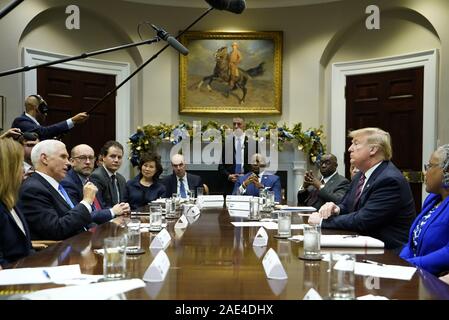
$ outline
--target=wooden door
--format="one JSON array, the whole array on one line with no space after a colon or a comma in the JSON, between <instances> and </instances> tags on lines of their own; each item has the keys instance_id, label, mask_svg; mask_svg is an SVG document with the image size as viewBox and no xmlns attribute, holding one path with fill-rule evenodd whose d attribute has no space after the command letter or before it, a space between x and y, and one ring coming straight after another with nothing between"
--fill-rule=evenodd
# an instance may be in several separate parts
<instances>
[{"instance_id":1,"label":"wooden door","mask_svg":"<svg viewBox=\"0 0 449 320\"><path fill-rule=\"evenodd\" d=\"M80 112L87 111L110 90L114 88L115 84L115 75L101 74L71 70L49 67L38 68L38 92L47 102L50 110L46 121L47 125L68 119ZM61 138L66 145L69 152L76 145L83 143L90 145L95 151L97 155L101 147L107 140L115 140L115 95L112 95L90 114L90 117L87 122L77 125Z\"/></svg>"},{"instance_id":2,"label":"wooden door","mask_svg":"<svg viewBox=\"0 0 449 320\"><path fill-rule=\"evenodd\" d=\"M346 131L367 127L378 127L390 133L392 139L393 157L392 161L404 174L409 179L418 212L420 213L422 188L422 168L423 102L423 67L378 73L351 76L347 77L346 90ZM345 156L346 176L349 177L349 155L347 151L351 141L347 139Z\"/></svg>"}]
</instances>

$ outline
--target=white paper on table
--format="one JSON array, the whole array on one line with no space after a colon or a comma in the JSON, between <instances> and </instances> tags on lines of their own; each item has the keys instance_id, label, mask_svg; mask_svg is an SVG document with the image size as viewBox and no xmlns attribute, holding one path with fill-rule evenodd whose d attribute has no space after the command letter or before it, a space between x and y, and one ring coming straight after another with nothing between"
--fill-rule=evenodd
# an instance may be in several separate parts
<instances>
[{"instance_id":1,"label":"white paper on table","mask_svg":"<svg viewBox=\"0 0 449 320\"><path fill-rule=\"evenodd\" d=\"M224 203L224 199L223 195L204 195L202 196L198 196L197 199L197 203L200 208L223 208Z\"/></svg>"},{"instance_id":2,"label":"white paper on table","mask_svg":"<svg viewBox=\"0 0 449 320\"><path fill-rule=\"evenodd\" d=\"M231 217L239 217L248 218L249 216L249 210L239 210L229 209L228 212Z\"/></svg>"},{"instance_id":3,"label":"white paper on table","mask_svg":"<svg viewBox=\"0 0 449 320\"><path fill-rule=\"evenodd\" d=\"M169 259L167 255L164 251L160 250L150 265L145 272L143 278L144 281L151 282L159 282L164 280L168 272L169 266L170 268L170 263Z\"/></svg>"},{"instance_id":4,"label":"white paper on table","mask_svg":"<svg viewBox=\"0 0 449 320\"><path fill-rule=\"evenodd\" d=\"M259 221L245 221L241 222L232 222L230 223L236 227L262 227L264 223Z\"/></svg>"},{"instance_id":5,"label":"white paper on table","mask_svg":"<svg viewBox=\"0 0 449 320\"><path fill-rule=\"evenodd\" d=\"M183 229L187 227L188 226L188 222L187 218L183 215L181 215L181 216L177 221L174 227L175 229L180 228L178 229Z\"/></svg>"},{"instance_id":6,"label":"white paper on table","mask_svg":"<svg viewBox=\"0 0 449 320\"><path fill-rule=\"evenodd\" d=\"M358 300L389 300L388 298L384 296L381 296L369 294L367 295L362 296L355 298Z\"/></svg>"},{"instance_id":7,"label":"white paper on table","mask_svg":"<svg viewBox=\"0 0 449 320\"><path fill-rule=\"evenodd\" d=\"M164 204L166 203L166 199L168 198L158 198L158 199L151 201L151 203L158 204Z\"/></svg>"},{"instance_id":8,"label":"white paper on table","mask_svg":"<svg viewBox=\"0 0 449 320\"><path fill-rule=\"evenodd\" d=\"M310 288L308 292L305 295L303 299L304 300L323 300L321 296L314 288Z\"/></svg>"},{"instance_id":9,"label":"white paper on table","mask_svg":"<svg viewBox=\"0 0 449 320\"><path fill-rule=\"evenodd\" d=\"M321 247L343 247L352 248L350 247L359 248L384 248L384 243L381 241L371 237L365 236L339 235L321 235L320 240L321 238ZM295 241L303 241L303 235L297 235L289 238L290 240Z\"/></svg>"},{"instance_id":10,"label":"white paper on table","mask_svg":"<svg viewBox=\"0 0 449 320\"><path fill-rule=\"evenodd\" d=\"M132 279L128 280L123 280L103 282L98 283L64 287L58 288L46 289L23 295L24 299L37 300L103 300L112 298L117 295L125 292L139 288L144 287L145 283L140 279Z\"/></svg>"},{"instance_id":11,"label":"white paper on table","mask_svg":"<svg viewBox=\"0 0 449 320\"><path fill-rule=\"evenodd\" d=\"M171 236L170 235L166 229L162 229L156 236L152 241L150 245L150 249L160 249L165 250L168 246L171 240Z\"/></svg>"},{"instance_id":12,"label":"white paper on table","mask_svg":"<svg viewBox=\"0 0 449 320\"><path fill-rule=\"evenodd\" d=\"M283 280L288 278L288 277L284 268L276 252L271 248L270 248L263 259L262 263L267 277L269 279Z\"/></svg>"},{"instance_id":13,"label":"white paper on table","mask_svg":"<svg viewBox=\"0 0 449 320\"><path fill-rule=\"evenodd\" d=\"M262 247L263 247L267 246L268 240L268 235L266 231L263 227L260 227L253 241L253 246Z\"/></svg>"},{"instance_id":14,"label":"white paper on table","mask_svg":"<svg viewBox=\"0 0 449 320\"><path fill-rule=\"evenodd\" d=\"M9 269L0 271L0 285L7 285L30 284L48 283L58 281L62 281L77 278L81 278L82 276L79 264L74 265L68 265L52 267L23 268Z\"/></svg>"},{"instance_id":15,"label":"white paper on table","mask_svg":"<svg viewBox=\"0 0 449 320\"><path fill-rule=\"evenodd\" d=\"M140 231L141 233L148 232L148 231L150 227L150 223L141 223L140 226ZM167 226L167 222L163 223L161 225L162 228L166 228Z\"/></svg>"},{"instance_id":16,"label":"white paper on table","mask_svg":"<svg viewBox=\"0 0 449 320\"><path fill-rule=\"evenodd\" d=\"M309 206L294 206L280 205L276 205L275 208L276 209L284 211L301 212L316 212L317 210L316 208Z\"/></svg>"},{"instance_id":17,"label":"white paper on table","mask_svg":"<svg viewBox=\"0 0 449 320\"><path fill-rule=\"evenodd\" d=\"M274 222L263 222L263 226L267 229L270 230L278 230L278 223ZM291 230L303 230L304 228L304 224L292 224L291 226Z\"/></svg>"},{"instance_id":18,"label":"white paper on table","mask_svg":"<svg viewBox=\"0 0 449 320\"><path fill-rule=\"evenodd\" d=\"M413 276L417 269L413 267L400 266L396 265L380 265L365 263L356 262L355 265L354 273L358 275L367 276L372 276L381 278L385 278L403 280L410 280Z\"/></svg>"},{"instance_id":19,"label":"white paper on table","mask_svg":"<svg viewBox=\"0 0 449 320\"><path fill-rule=\"evenodd\" d=\"M249 211L250 207L250 203L249 202L245 202L241 201L239 202L226 202L226 206L228 209L229 210L244 210Z\"/></svg>"}]
</instances>

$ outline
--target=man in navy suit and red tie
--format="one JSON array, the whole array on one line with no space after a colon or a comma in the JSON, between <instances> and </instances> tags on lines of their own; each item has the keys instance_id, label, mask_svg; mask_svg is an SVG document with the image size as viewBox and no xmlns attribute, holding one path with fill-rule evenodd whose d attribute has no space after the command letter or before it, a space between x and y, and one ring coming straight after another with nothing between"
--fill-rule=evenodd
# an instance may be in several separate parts
<instances>
[{"instance_id":1,"label":"man in navy suit and red tie","mask_svg":"<svg viewBox=\"0 0 449 320\"><path fill-rule=\"evenodd\" d=\"M88 225L92 222L92 206L97 190L96 186L92 182L87 182L83 187L83 198L79 203L69 197L68 193L60 183L66 175L69 165L68 154L64 143L56 140L45 140L37 144L33 149L31 155L32 162L35 169L35 173L25 180L20 188L18 206L25 217L30 229L32 240L64 240L81 232L87 230Z\"/></svg>"},{"instance_id":2,"label":"man in navy suit and red tie","mask_svg":"<svg viewBox=\"0 0 449 320\"><path fill-rule=\"evenodd\" d=\"M281 199L281 187L280 178L275 175L265 171L266 166L266 162L265 157L260 154L256 153L251 158L251 172L239 177L235 185L233 193L235 195L242 195L259 196L260 190L264 189L274 192L275 201L280 203Z\"/></svg>"},{"instance_id":3,"label":"man in navy suit and red tie","mask_svg":"<svg viewBox=\"0 0 449 320\"><path fill-rule=\"evenodd\" d=\"M94 169L95 157L94 150L89 145L81 144L72 148L70 155L70 159L71 168L61 183L71 198L78 202L82 201L83 197L83 185L87 182ZM108 221L117 216L130 213L130 208L128 203L123 202L116 204L111 208L102 208L100 200L96 198L94 202L92 217L95 223L100 224Z\"/></svg>"},{"instance_id":4,"label":"man in navy suit and red tie","mask_svg":"<svg viewBox=\"0 0 449 320\"><path fill-rule=\"evenodd\" d=\"M309 218L309 224L321 224L322 228L341 229L353 231L376 238L384 242L387 249L399 249L408 239L408 232L416 214L414 202L409 184L401 173L391 161L392 155L391 139L389 133L377 128L364 128L350 132L349 137L353 139L349 150L351 163L361 171L354 176L350 188L339 205L332 202L328 202L322 206L318 212L312 214Z\"/></svg>"}]
</instances>

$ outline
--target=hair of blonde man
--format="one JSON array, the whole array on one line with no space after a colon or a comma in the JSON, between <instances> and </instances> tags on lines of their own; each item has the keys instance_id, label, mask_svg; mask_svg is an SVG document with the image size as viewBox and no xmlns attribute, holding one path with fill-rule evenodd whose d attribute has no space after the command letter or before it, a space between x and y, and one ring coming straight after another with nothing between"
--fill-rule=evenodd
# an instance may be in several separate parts
<instances>
[{"instance_id":1,"label":"hair of blonde man","mask_svg":"<svg viewBox=\"0 0 449 320\"><path fill-rule=\"evenodd\" d=\"M54 140L48 139L50 140L45 140L40 142L33 147L31 154L31 159L33 166L37 169L39 168L41 164L40 162L40 158L42 154L46 154L48 156L54 155L57 151L57 147L62 145L65 149L65 144L58 140Z\"/></svg>"},{"instance_id":2,"label":"hair of blonde man","mask_svg":"<svg viewBox=\"0 0 449 320\"><path fill-rule=\"evenodd\" d=\"M353 138L360 136L365 136L367 139L367 144L372 145L378 146L380 153L383 157L383 160L391 160L392 154L391 137L389 133L381 129L372 127L367 127L369 128L364 128L352 131L350 131L348 137Z\"/></svg>"},{"instance_id":3,"label":"hair of blonde man","mask_svg":"<svg viewBox=\"0 0 449 320\"><path fill-rule=\"evenodd\" d=\"M24 156L23 147L17 142L12 139L6 138L8 139L0 139L0 201L5 205L8 210L11 210L15 205L17 201L23 175L23 162Z\"/></svg>"}]
</instances>

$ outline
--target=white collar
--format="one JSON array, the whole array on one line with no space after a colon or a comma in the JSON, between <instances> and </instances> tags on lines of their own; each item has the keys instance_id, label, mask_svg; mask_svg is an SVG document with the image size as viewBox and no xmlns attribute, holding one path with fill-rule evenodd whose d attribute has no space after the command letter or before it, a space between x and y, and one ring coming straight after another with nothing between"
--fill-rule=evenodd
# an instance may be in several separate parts
<instances>
[{"instance_id":1,"label":"white collar","mask_svg":"<svg viewBox=\"0 0 449 320\"><path fill-rule=\"evenodd\" d=\"M103 164L103 167L107 173L109 177L110 179L112 175L116 175L116 173L111 173Z\"/></svg>"},{"instance_id":2,"label":"white collar","mask_svg":"<svg viewBox=\"0 0 449 320\"><path fill-rule=\"evenodd\" d=\"M53 188L59 192L59 182L58 182L52 177L44 173L37 170L35 172L42 176Z\"/></svg>"},{"instance_id":3,"label":"white collar","mask_svg":"<svg viewBox=\"0 0 449 320\"><path fill-rule=\"evenodd\" d=\"M364 174L366 178L365 181L368 181L370 177L377 168L383 161L381 161L366 171Z\"/></svg>"},{"instance_id":4,"label":"white collar","mask_svg":"<svg viewBox=\"0 0 449 320\"><path fill-rule=\"evenodd\" d=\"M25 116L29 117L30 119L38 125L40 125L40 123L31 115L25 112Z\"/></svg>"},{"instance_id":5,"label":"white collar","mask_svg":"<svg viewBox=\"0 0 449 320\"><path fill-rule=\"evenodd\" d=\"M337 174L337 169L334 173L327 177L323 177L324 184L326 184L331 178Z\"/></svg>"}]
</instances>

